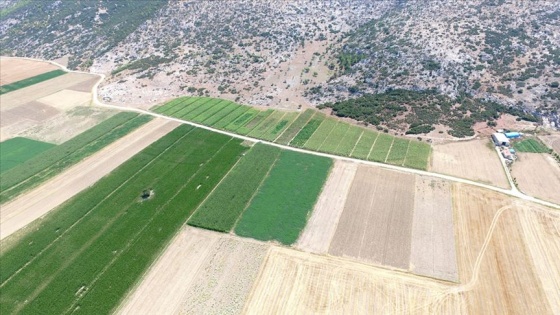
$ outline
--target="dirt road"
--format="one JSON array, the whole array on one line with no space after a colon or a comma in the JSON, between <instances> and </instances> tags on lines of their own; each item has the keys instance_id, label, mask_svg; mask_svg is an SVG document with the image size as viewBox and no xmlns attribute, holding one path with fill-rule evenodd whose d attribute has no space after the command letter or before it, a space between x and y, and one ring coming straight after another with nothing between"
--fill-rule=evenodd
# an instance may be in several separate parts
<instances>
[{"instance_id":1,"label":"dirt road","mask_svg":"<svg viewBox=\"0 0 560 315\"><path fill-rule=\"evenodd\" d=\"M33 190L2 206L0 210L0 240L3 239L44 215L78 193L92 185L101 178L109 173L137 153L175 128L179 124L160 119L155 119L81 162L75 165L49 181Z\"/></svg>"}]
</instances>

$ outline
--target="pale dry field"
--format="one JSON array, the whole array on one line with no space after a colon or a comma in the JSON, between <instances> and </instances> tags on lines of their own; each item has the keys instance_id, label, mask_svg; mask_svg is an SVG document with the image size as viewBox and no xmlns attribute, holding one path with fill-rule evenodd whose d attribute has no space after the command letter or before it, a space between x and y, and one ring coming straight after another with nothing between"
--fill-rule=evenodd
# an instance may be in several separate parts
<instances>
[{"instance_id":1,"label":"pale dry field","mask_svg":"<svg viewBox=\"0 0 560 315\"><path fill-rule=\"evenodd\" d=\"M239 238L224 234L208 231L186 226L172 241L157 261L153 264L137 287L132 291L118 310L120 314L239 314L243 307L269 246L265 244Z\"/></svg>"},{"instance_id":2,"label":"pale dry field","mask_svg":"<svg viewBox=\"0 0 560 315\"><path fill-rule=\"evenodd\" d=\"M540 136L539 135L539 139L540 139L557 153L560 154L560 134L550 134L552 135Z\"/></svg>"},{"instance_id":3,"label":"pale dry field","mask_svg":"<svg viewBox=\"0 0 560 315\"><path fill-rule=\"evenodd\" d=\"M518 187L522 192L538 198L560 204L560 167L550 154L538 153L529 153L517 152L518 159L512 164L512 176L516 179Z\"/></svg>"},{"instance_id":4,"label":"pale dry field","mask_svg":"<svg viewBox=\"0 0 560 315\"><path fill-rule=\"evenodd\" d=\"M326 253L336 230L337 225L347 199L347 195L350 188L358 167L356 163L341 161L335 161L335 164L324 187L304 230L296 243L296 247L306 251L318 253Z\"/></svg>"},{"instance_id":5,"label":"pale dry field","mask_svg":"<svg viewBox=\"0 0 560 315\"><path fill-rule=\"evenodd\" d=\"M155 119L125 136L79 163L34 189L3 205L0 209L0 239L3 239L37 219L43 216L70 198L92 185L104 176L108 174L131 157L178 126L178 123L160 119Z\"/></svg>"},{"instance_id":6,"label":"pale dry field","mask_svg":"<svg viewBox=\"0 0 560 315\"><path fill-rule=\"evenodd\" d=\"M406 270L409 266L415 187L415 175L360 165L358 169L348 195L347 200L329 249L329 253L333 255L355 258L376 264L380 264Z\"/></svg>"},{"instance_id":7,"label":"pale dry field","mask_svg":"<svg viewBox=\"0 0 560 315\"><path fill-rule=\"evenodd\" d=\"M443 144L433 144L433 150L432 157L430 162L429 171L451 175L497 186L503 188L510 188L507 178L496 152L493 147L489 146L490 139L477 139L477 140L454 142Z\"/></svg>"},{"instance_id":8,"label":"pale dry field","mask_svg":"<svg viewBox=\"0 0 560 315\"><path fill-rule=\"evenodd\" d=\"M0 57L0 85L8 84L38 75L47 72L59 69L60 68L56 66L47 62L36 61L21 59Z\"/></svg>"},{"instance_id":9,"label":"pale dry field","mask_svg":"<svg viewBox=\"0 0 560 315\"><path fill-rule=\"evenodd\" d=\"M524 202L491 191L464 185L456 184L453 189L455 215L456 221L455 232L457 236L457 252L461 286L451 291L463 295L470 314L556 314L560 312L560 266L558 262L560 258L560 213L537 205Z\"/></svg>"},{"instance_id":10,"label":"pale dry field","mask_svg":"<svg viewBox=\"0 0 560 315\"><path fill-rule=\"evenodd\" d=\"M457 262L456 255L452 205L451 186L449 182L436 178L417 175L411 240L410 271L416 274L451 281L458 281Z\"/></svg>"},{"instance_id":11,"label":"pale dry field","mask_svg":"<svg viewBox=\"0 0 560 315\"><path fill-rule=\"evenodd\" d=\"M81 106L88 105L92 100L92 92L84 92L69 90L62 90L57 92L41 98L37 99L37 101L46 105L51 106L57 109L62 111L66 111L71 109L77 106Z\"/></svg>"}]
</instances>

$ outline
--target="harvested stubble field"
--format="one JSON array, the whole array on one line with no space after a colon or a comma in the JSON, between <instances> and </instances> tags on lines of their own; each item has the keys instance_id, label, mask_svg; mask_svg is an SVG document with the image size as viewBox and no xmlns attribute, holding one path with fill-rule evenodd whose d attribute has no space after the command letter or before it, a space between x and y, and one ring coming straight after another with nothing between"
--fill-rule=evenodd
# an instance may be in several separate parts
<instances>
[{"instance_id":1,"label":"harvested stubble field","mask_svg":"<svg viewBox=\"0 0 560 315\"><path fill-rule=\"evenodd\" d=\"M433 145L433 152L429 170L435 172L473 180L493 185L503 188L510 188L505 172L500 162L499 157L489 139L474 140Z\"/></svg>"},{"instance_id":2,"label":"harvested stubble field","mask_svg":"<svg viewBox=\"0 0 560 315\"><path fill-rule=\"evenodd\" d=\"M560 134L556 134L558 133L544 136L539 136L539 140L540 139L551 148L558 154L560 154Z\"/></svg>"},{"instance_id":3,"label":"harvested stubble field","mask_svg":"<svg viewBox=\"0 0 560 315\"><path fill-rule=\"evenodd\" d=\"M461 285L449 291L453 294L458 294L464 298L466 310L472 314L556 314L560 312L560 269L558 262L560 250L560 214L556 211L533 204L519 201L494 192L465 185L455 184L453 188L455 225L455 233L457 237L457 250L459 273Z\"/></svg>"},{"instance_id":4,"label":"harvested stubble field","mask_svg":"<svg viewBox=\"0 0 560 315\"><path fill-rule=\"evenodd\" d=\"M358 164L342 161L336 161L316 204L312 214L305 228L299 238L296 245L300 249L317 253L326 253L332 238L336 230L337 225L347 199L347 195L350 188L358 167Z\"/></svg>"},{"instance_id":5,"label":"harvested stubble field","mask_svg":"<svg viewBox=\"0 0 560 315\"><path fill-rule=\"evenodd\" d=\"M189 227L187 227L174 238L160 257L152 266L139 284L122 304L116 313L120 314L240 314L267 251L268 245Z\"/></svg>"},{"instance_id":6,"label":"harvested stubble field","mask_svg":"<svg viewBox=\"0 0 560 315\"><path fill-rule=\"evenodd\" d=\"M60 68L56 66L47 62L35 61L23 59L13 58L8 58L0 57L0 85L4 85L39 75L43 73L59 69Z\"/></svg>"},{"instance_id":7,"label":"harvested stubble field","mask_svg":"<svg viewBox=\"0 0 560 315\"><path fill-rule=\"evenodd\" d=\"M542 153L525 153L517 152L517 159L513 164L511 168L511 173L516 182L519 189L523 192L529 195L545 200L560 204L560 166L550 154Z\"/></svg>"},{"instance_id":8,"label":"harvested stubble field","mask_svg":"<svg viewBox=\"0 0 560 315\"><path fill-rule=\"evenodd\" d=\"M409 266L411 243L411 237L415 188L415 176L410 174L396 172L374 167L359 166L347 198L345 206L328 252L333 255L351 257L378 264L386 265L406 270Z\"/></svg>"},{"instance_id":9,"label":"harvested stubble field","mask_svg":"<svg viewBox=\"0 0 560 315\"><path fill-rule=\"evenodd\" d=\"M5 314L26 313L43 313L60 314L68 312L107 313L117 307L121 299L148 268L187 218L235 163L238 158L246 149L239 141L225 136L185 126L181 126L147 148L89 189L76 196L41 221L34 230L14 242L9 248L3 247L2 260L0 311ZM141 195L143 190L154 189L154 193L148 200L142 201Z\"/></svg>"}]
</instances>

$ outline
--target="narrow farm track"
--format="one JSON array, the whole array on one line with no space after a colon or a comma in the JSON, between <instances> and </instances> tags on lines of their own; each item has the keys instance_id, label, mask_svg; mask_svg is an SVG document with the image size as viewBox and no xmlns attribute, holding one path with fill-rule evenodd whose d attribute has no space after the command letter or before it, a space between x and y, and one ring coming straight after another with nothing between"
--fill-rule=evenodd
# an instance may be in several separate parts
<instances>
[{"instance_id":1,"label":"narrow farm track","mask_svg":"<svg viewBox=\"0 0 560 315\"><path fill-rule=\"evenodd\" d=\"M27 193L2 206L0 210L0 241L60 205L67 200L93 184L98 180L109 173L131 157L179 125L159 118L148 123L122 138L57 176Z\"/></svg>"}]
</instances>

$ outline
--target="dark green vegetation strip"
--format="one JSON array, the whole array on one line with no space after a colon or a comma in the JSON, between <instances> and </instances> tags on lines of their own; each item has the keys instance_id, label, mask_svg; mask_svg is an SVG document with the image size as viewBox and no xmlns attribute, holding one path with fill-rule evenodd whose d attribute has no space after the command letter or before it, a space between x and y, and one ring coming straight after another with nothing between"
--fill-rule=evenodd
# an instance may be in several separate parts
<instances>
[{"instance_id":1,"label":"dark green vegetation strip","mask_svg":"<svg viewBox=\"0 0 560 315\"><path fill-rule=\"evenodd\" d=\"M308 216L316 201L327 176L332 163L331 159L290 151L282 151L281 155L267 177L248 208L243 214L235 229L236 234L265 241L270 240L276 240L284 244L291 244L296 241L307 220Z\"/></svg>"},{"instance_id":2,"label":"dark green vegetation strip","mask_svg":"<svg viewBox=\"0 0 560 315\"><path fill-rule=\"evenodd\" d=\"M182 125L147 148L90 188L67 202L40 222L38 227L20 239L14 246L2 253L2 294L0 298L0 310L2 314L63 314L67 313L108 314L118 306L120 301L139 279L194 210L236 162L239 157L247 148L240 145L240 141L218 134ZM150 199L141 202L142 191L152 187L155 192Z\"/></svg>"},{"instance_id":3,"label":"dark green vegetation strip","mask_svg":"<svg viewBox=\"0 0 560 315\"><path fill-rule=\"evenodd\" d=\"M218 231L229 232L233 227L241 213L246 207L279 155L281 150L278 148L261 144L256 144L252 149L241 158L239 162L205 201L195 213L188 223L190 225L196 226Z\"/></svg>"},{"instance_id":4,"label":"dark green vegetation strip","mask_svg":"<svg viewBox=\"0 0 560 315\"><path fill-rule=\"evenodd\" d=\"M2 142L0 142L0 174L30 159L44 151L56 146L53 144L20 137L16 137Z\"/></svg>"},{"instance_id":5,"label":"dark green vegetation strip","mask_svg":"<svg viewBox=\"0 0 560 315\"><path fill-rule=\"evenodd\" d=\"M21 164L14 167L2 174L2 180L0 183L0 203L3 203L31 188L36 186L110 144L152 119L150 116L140 116L134 113L119 113L62 144L45 151Z\"/></svg>"},{"instance_id":6,"label":"dark green vegetation strip","mask_svg":"<svg viewBox=\"0 0 560 315\"><path fill-rule=\"evenodd\" d=\"M62 75L66 73L65 71L61 70L54 70L49 72L43 73L36 76L25 79L5 85L0 86L0 95L14 91L23 88L45 81Z\"/></svg>"},{"instance_id":7,"label":"dark green vegetation strip","mask_svg":"<svg viewBox=\"0 0 560 315\"><path fill-rule=\"evenodd\" d=\"M302 147L318 128L321 124L323 120L324 117L316 115L300 130L300 131L293 139L290 143L290 145L298 147Z\"/></svg>"},{"instance_id":8,"label":"dark green vegetation strip","mask_svg":"<svg viewBox=\"0 0 560 315\"><path fill-rule=\"evenodd\" d=\"M277 143L287 145L300 131L308 122L315 113L316 112L310 109L307 110L300 114L290 126L280 135L276 141Z\"/></svg>"},{"instance_id":9,"label":"dark green vegetation strip","mask_svg":"<svg viewBox=\"0 0 560 315\"><path fill-rule=\"evenodd\" d=\"M514 149L520 152L542 153L547 153L551 152L551 150L539 141L534 139L525 139L523 140L514 142L513 147L514 145Z\"/></svg>"}]
</instances>

